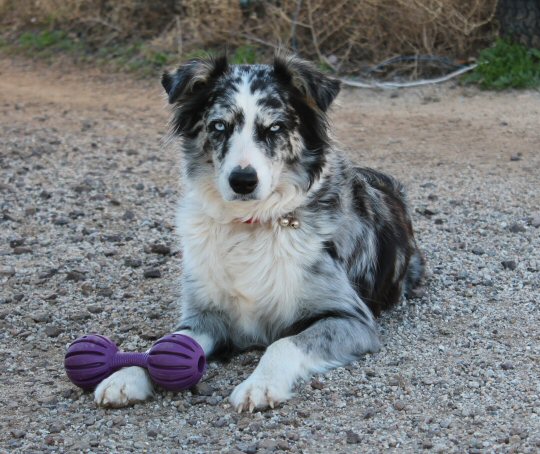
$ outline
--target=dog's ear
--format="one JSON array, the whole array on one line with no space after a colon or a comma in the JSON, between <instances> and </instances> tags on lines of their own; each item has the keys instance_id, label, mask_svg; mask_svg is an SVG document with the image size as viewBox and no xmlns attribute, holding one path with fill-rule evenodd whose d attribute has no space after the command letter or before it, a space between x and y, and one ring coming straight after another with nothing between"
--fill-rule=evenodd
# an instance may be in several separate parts
<instances>
[{"instance_id":1,"label":"dog's ear","mask_svg":"<svg viewBox=\"0 0 540 454\"><path fill-rule=\"evenodd\" d=\"M211 57L203 59L194 59L180 66L176 71L169 73L164 73L161 80L162 85L167 93L170 104L180 102L188 96L194 93L216 79L227 71L228 65L226 54L215 58Z\"/></svg>"},{"instance_id":2,"label":"dog's ear","mask_svg":"<svg viewBox=\"0 0 540 454\"><path fill-rule=\"evenodd\" d=\"M328 77L318 70L310 63L292 55L279 52L275 55L273 64L274 72L277 78L286 84L290 84L300 91L303 96L307 98L308 103L315 105L322 111L325 112L338 94L340 89L340 81Z\"/></svg>"}]
</instances>

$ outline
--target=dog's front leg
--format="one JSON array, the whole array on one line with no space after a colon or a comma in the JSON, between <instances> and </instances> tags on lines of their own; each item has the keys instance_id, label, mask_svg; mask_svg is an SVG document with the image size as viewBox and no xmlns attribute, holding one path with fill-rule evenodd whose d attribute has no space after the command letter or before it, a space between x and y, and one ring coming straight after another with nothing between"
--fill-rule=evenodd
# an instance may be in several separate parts
<instances>
[{"instance_id":1,"label":"dog's front leg","mask_svg":"<svg viewBox=\"0 0 540 454\"><path fill-rule=\"evenodd\" d=\"M301 333L278 340L269 346L252 375L242 383L236 387L230 397L233 407L240 412L244 410L252 411L256 408L271 407L290 398L294 384L299 380L304 379L317 372L321 372L350 362L362 354L379 350L379 344L371 316L367 321L359 316L351 314L342 317L333 315L318 321Z\"/></svg>"},{"instance_id":2,"label":"dog's front leg","mask_svg":"<svg viewBox=\"0 0 540 454\"><path fill-rule=\"evenodd\" d=\"M143 368L135 366L120 369L102 381L97 387L94 393L96 403L100 406L118 408L149 399L153 394L153 386L147 371ZM219 318L207 313L196 313L183 320L176 332L191 337L200 344L207 357L213 352L217 344L222 341L220 335L225 331Z\"/></svg>"}]
</instances>

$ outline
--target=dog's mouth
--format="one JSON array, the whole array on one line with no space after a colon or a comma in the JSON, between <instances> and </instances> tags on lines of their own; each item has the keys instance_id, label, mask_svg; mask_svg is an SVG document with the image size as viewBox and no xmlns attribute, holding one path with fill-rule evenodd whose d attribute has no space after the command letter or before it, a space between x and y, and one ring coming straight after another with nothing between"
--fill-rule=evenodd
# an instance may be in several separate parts
<instances>
[{"instance_id":1,"label":"dog's mouth","mask_svg":"<svg viewBox=\"0 0 540 454\"><path fill-rule=\"evenodd\" d=\"M243 202L252 201L256 201L260 199L253 194L243 194L245 195L239 194L234 194L231 200L229 201L239 201Z\"/></svg>"}]
</instances>

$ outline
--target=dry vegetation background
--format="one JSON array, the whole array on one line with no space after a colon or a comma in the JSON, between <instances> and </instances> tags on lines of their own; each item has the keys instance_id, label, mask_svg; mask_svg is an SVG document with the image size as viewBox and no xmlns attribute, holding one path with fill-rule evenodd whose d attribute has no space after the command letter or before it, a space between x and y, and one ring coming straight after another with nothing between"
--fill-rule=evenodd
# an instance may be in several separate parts
<instances>
[{"instance_id":1,"label":"dry vegetation background","mask_svg":"<svg viewBox=\"0 0 540 454\"><path fill-rule=\"evenodd\" d=\"M4 33L15 33L19 31L45 28L65 30L95 48L113 43L143 41L154 50L184 55L188 55L198 49L220 49L225 43L232 48L246 45L255 46L258 52L269 52L277 45L294 49L305 57L321 62L339 72L347 72L364 64L403 54L433 54L465 59L475 55L477 50L492 42L496 32L495 10L498 0L155 0L0 0L0 18Z\"/></svg>"}]
</instances>

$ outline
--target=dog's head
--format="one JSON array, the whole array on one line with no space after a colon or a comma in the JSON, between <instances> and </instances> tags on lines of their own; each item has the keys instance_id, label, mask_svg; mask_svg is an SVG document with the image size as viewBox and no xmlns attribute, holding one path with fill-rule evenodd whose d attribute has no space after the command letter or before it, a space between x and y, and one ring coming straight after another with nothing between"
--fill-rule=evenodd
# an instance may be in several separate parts
<instances>
[{"instance_id":1,"label":"dog's head","mask_svg":"<svg viewBox=\"0 0 540 454\"><path fill-rule=\"evenodd\" d=\"M292 184L306 192L319 175L324 165L328 142L326 112L339 91L339 82L325 76L310 64L295 57L277 55L272 65L229 65L225 57L193 60L181 66L175 72L163 74L162 84L174 109L172 133L183 138L183 148L186 158L187 179L210 177L224 201L264 201L286 184Z\"/></svg>"}]
</instances>

